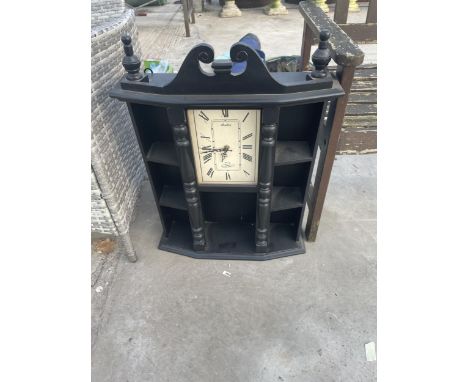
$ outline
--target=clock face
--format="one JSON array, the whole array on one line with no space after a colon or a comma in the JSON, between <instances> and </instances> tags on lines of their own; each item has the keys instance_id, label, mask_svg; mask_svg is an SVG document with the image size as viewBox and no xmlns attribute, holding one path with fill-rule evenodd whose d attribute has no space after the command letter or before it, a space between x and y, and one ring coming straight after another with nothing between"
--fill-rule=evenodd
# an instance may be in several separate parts
<instances>
[{"instance_id":1,"label":"clock face","mask_svg":"<svg viewBox=\"0 0 468 382\"><path fill-rule=\"evenodd\" d=\"M188 109L187 114L192 143L198 184L219 184L228 185L232 184L247 185L257 185L260 117L260 110L218 109Z\"/></svg>"}]
</instances>

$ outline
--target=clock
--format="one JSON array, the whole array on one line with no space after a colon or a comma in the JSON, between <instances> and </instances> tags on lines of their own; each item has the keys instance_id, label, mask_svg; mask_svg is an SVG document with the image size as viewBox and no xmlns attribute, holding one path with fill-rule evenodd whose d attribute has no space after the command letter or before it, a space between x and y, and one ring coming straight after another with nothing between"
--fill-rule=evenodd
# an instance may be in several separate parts
<instances>
[{"instance_id":1,"label":"clock","mask_svg":"<svg viewBox=\"0 0 468 382\"><path fill-rule=\"evenodd\" d=\"M220 185L257 185L260 117L262 111L253 109L187 109L187 120L191 138L197 181L199 185L215 184Z\"/></svg>"},{"instance_id":2,"label":"clock","mask_svg":"<svg viewBox=\"0 0 468 382\"><path fill-rule=\"evenodd\" d=\"M313 175L320 179L337 102L344 93L339 83L326 69L326 63L317 67L313 73L299 72L270 73L256 51L241 43L234 44L230 51L231 60L214 60L214 49L207 44L199 44L188 53L178 73L140 74L140 61L133 53L130 36L123 36L125 55L123 65L127 73L111 91L110 96L126 103L145 164L158 212L156 216L163 231L159 241L159 249L196 258L262 260L305 253L302 222ZM232 73L232 62L243 62L244 72ZM212 72L207 72L201 64L211 64Z\"/></svg>"}]
</instances>

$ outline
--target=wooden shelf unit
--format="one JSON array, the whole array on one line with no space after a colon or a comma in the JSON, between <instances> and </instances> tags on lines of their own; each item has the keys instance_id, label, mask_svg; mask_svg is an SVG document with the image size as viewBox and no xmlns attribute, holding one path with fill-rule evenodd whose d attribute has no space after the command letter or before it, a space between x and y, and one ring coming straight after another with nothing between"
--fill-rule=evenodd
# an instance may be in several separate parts
<instances>
[{"instance_id":1,"label":"wooden shelf unit","mask_svg":"<svg viewBox=\"0 0 468 382\"><path fill-rule=\"evenodd\" d=\"M339 82L325 70L328 63L326 43L320 45L321 54L315 56L316 69L313 73L297 72L285 72L271 73L255 51L245 44L233 44L230 54L234 61L246 63L244 71L236 75L231 72L233 63L228 60L214 60L215 54L211 46L200 43L189 52L178 73L159 73L155 75L138 73L139 60L133 53L130 37L124 35L122 39L126 56L123 65L127 73L109 94L127 104L152 188L163 228L163 235L159 243L160 249L196 258L262 260L305 253L301 223L305 208L305 199L309 186L318 138L328 140L330 132L322 126L327 106L345 94ZM196 179L195 164L187 113L189 109L244 110L261 110L261 117L256 126L260 143L257 155L258 176L255 184L247 186L227 182L214 185L199 185ZM200 62L212 64L213 72L209 76L201 69ZM325 33L319 36L324 42L330 37Z\"/></svg>"},{"instance_id":2,"label":"wooden shelf unit","mask_svg":"<svg viewBox=\"0 0 468 382\"><path fill-rule=\"evenodd\" d=\"M234 190L223 187L200 187L200 201L207 231L207 251L194 251L190 249L191 243L190 223L187 211L187 202L185 198L175 146L171 134L169 122L162 119L162 108L146 105L135 105L133 111L134 119L138 121L140 140L143 135L148 140L141 144L145 155L145 161L156 198L164 229L164 237L161 242L161 248L179 253L188 252L194 257L209 257L208 252L216 253L216 258L252 258L246 253L256 246L254 242L257 198L256 188ZM282 249L277 253L273 248L286 248L286 244L289 240L294 253L302 251L303 246L299 244L301 223L305 201L305 195L313 162L313 149L322 118L324 103L320 102L285 107L280 109L274 164L273 186L271 195L270 222L271 254L258 255L258 260L283 256ZM223 246L213 237L214 233L220 233L226 237L232 236L232 240L249 237L249 244L236 249L236 255L223 255L224 251L229 251L229 246ZM159 117L159 124L157 128L147 121ZM289 237L276 240L273 232L278 232ZM294 115L300 115L302 123L298 123Z\"/></svg>"}]
</instances>

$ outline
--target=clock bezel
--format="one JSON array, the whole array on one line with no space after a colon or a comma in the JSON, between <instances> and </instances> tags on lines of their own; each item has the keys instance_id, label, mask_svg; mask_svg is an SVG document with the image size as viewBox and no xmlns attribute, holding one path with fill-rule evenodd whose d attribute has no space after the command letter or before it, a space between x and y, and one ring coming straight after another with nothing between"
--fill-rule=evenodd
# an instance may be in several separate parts
<instances>
[{"instance_id":1,"label":"clock bezel","mask_svg":"<svg viewBox=\"0 0 468 382\"><path fill-rule=\"evenodd\" d=\"M215 192L220 191L224 191L255 192L258 185L260 150L260 137L261 133L262 109L261 107L254 108L250 107L233 107L211 106L190 106L185 108L185 111L191 144L192 150L191 149L195 169L197 184L201 191L211 191ZM201 174L203 171L199 157L195 154L198 149L198 141L194 142L196 135L194 132L196 121L192 126L192 116L190 116L190 112L194 110L219 110L221 113L222 109L248 111L256 111L256 133L255 146L256 150L255 165L255 176L254 181L242 182L238 181L204 182Z\"/></svg>"}]
</instances>

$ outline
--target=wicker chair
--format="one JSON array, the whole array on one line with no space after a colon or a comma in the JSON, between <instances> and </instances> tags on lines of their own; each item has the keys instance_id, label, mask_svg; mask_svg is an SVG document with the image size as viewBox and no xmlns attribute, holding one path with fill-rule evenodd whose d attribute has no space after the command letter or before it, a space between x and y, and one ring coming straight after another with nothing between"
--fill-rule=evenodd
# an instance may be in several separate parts
<instances>
[{"instance_id":1,"label":"wicker chair","mask_svg":"<svg viewBox=\"0 0 468 382\"><path fill-rule=\"evenodd\" d=\"M92 89L91 94L92 115L91 148L91 183L92 217L91 224L92 232L117 237L120 249L124 251L131 262L137 259L129 234L129 227L132 219L135 204L145 172L138 145L125 105L108 97L109 89L125 74L121 64L122 52L120 37L125 31L131 35L136 53L140 55L134 12L125 8L124 0L92 0L92 14L91 45L92 49L91 64Z\"/></svg>"}]
</instances>

